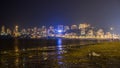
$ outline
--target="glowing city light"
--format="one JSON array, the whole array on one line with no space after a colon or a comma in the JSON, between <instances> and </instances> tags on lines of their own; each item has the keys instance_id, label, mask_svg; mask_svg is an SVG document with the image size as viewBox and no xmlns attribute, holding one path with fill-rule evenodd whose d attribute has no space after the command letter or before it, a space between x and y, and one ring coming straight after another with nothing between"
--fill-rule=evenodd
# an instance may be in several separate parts
<instances>
[{"instance_id":1,"label":"glowing city light","mask_svg":"<svg viewBox=\"0 0 120 68\"><path fill-rule=\"evenodd\" d=\"M64 32L62 30L58 30L59 33Z\"/></svg>"},{"instance_id":2,"label":"glowing city light","mask_svg":"<svg viewBox=\"0 0 120 68\"><path fill-rule=\"evenodd\" d=\"M9 35L9 37L22 38L29 38L33 39L38 38L36 39L43 38L51 37L53 38L58 37L72 39L82 39L80 38L85 39L89 39L87 38L92 39L99 39L97 38L102 39L111 39L116 38L114 39L119 39L120 37L118 34L112 33L116 30L112 27L110 28L108 32L104 31L104 29L100 29L102 28L96 30L90 29L94 26L90 26L90 24L86 24L82 23L84 24L75 25L67 26L69 25L63 26L65 25L58 25L57 28L54 28L54 26L50 26L49 28L46 28L46 26L42 26L41 28L37 27L27 29L23 29L21 30L20 31L19 26L15 26L14 29L15 30L8 29L10 28L5 29L5 26L3 26L1 27L0 36L3 37L1 36L5 36Z\"/></svg>"}]
</instances>

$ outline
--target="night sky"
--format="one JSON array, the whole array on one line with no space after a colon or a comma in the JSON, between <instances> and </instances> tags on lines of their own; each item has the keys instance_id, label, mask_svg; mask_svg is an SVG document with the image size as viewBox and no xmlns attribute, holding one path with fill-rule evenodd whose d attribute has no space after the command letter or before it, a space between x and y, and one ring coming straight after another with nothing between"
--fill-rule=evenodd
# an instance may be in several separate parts
<instances>
[{"instance_id":1,"label":"night sky","mask_svg":"<svg viewBox=\"0 0 120 68\"><path fill-rule=\"evenodd\" d=\"M116 32L120 33L119 26L120 28L120 0L3 0L5 1L0 1L0 28L3 24L4 25L7 27L13 28L15 25L19 25L21 29L22 28L35 27L35 26L40 27L43 25L48 26L53 25L51 26L64 25L70 25L75 24L77 25L81 23L85 23L85 22L94 26L97 28L104 28L105 30L109 30L110 27L113 27L115 31Z\"/></svg>"}]
</instances>

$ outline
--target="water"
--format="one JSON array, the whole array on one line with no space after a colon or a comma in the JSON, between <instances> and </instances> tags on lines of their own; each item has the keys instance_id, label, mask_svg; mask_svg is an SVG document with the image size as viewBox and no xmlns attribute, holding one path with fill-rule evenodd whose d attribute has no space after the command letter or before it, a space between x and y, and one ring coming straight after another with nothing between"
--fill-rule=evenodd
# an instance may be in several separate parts
<instances>
[{"instance_id":1,"label":"water","mask_svg":"<svg viewBox=\"0 0 120 68\"><path fill-rule=\"evenodd\" d=\"M66 42L59 38L60 39L46 40L17 40L19 39L11 40L1 40L0 43L1 44L0 47L0 53L1 51L0 60L0 68L67 68L76 67L80 67L80 64L74 64L67 63L62 60L64 59L68 59L62 54L65 54L71 51L68 50L72 48L77 49L81 47L80 44L84 44L82 42L78 41L66 41ZM89 65L87 64L81 64L82 65Z\"/></svg>"},{"instance_id":2,"label":"water","mask_svg":"<svg viewBox=\"0 0 120 68\"><path fill-rule=\"evenodd\" d=\"M65 49L66 45L62 45L62 41L61 39L53 40L43 40L45 41L41 40L19 40L15 39L17 40L1 40L0 44L1 43L0 49L1 53L0 58L1 62L0 60L0 68L39 68L37 67L42 68L54 68L58 67L57 68L61 67L61 65L65 64L60 60L63 58L62 54L67 52L66 47Z\"/></svg>"}]
</instances>

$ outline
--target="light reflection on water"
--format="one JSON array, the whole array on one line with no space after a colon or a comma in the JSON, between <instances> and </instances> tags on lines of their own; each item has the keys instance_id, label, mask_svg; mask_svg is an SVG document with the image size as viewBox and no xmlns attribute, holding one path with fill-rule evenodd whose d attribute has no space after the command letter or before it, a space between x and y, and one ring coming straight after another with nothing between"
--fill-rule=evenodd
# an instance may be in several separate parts
<instances>
[{"instance_id":1,"label":"light reflection on water","mask_svg":"<svg viewBox=\"0 0 120 68\"><path fill-rule=\"evenodd\" d=\"M63 50L62 43L62 39L59 38L57 41L57 52L58 56L57 57L59 66L60 65L64 63L62 62L61 61L63 57L61 54L62 54Z\"/></svg>"},{"instance_id":2,"label":"light reflection on water","mask_svg":"<svg viewBox=\"0 0 120 68\"><path fill-rule=\"evenodd\" d=\"M19 50L18 44L19 44L18 40L15 40L14 43L14 48L16 53L20 51Z\"/></svg>"},{"instance_id":3,"label":"light reflection on water","mask_svg":"<svg viewBox=\"0 0 120 68\"><path fill-rule=\"evenodd\" d=\"M24 44L22 46L19 40L13 40L14 44L11 45L13 46L4 45L4 47L2 48L6 47L4 51L4 49L1 48L0 55L0 68L94 68L92 67L96 68L102 68L101 65L105 64L103 63L99 62L95 63L94 61L96 60L100 60L101 59L97 58L92 59L94 58L91 59L91 57L87 58L87 55L86 57L82 57L76 56L79 58L69 56L69 55L68 54L73 52L80 47L81 49L81 46L77 46L77 45L75 46L72 44L68 42L66 42L70 44L66 45L63 45L62 39L60 39L60 38L56 40L56 44L53 43L55 42L50 42L52 43L46 46L47 45L43 45L46 44L48 44L47 40L46 42L42 41L44 44L41 44L39 42L41 42L37 40L37 41L36 43L36 39L34 42L37 44L38 41L39 44L41 45L38 46L34 45L33 41L29 41L31 42L28 43L32 45L27 45L26 40L22 43ZM106 65L110 66L105 68L120 68L120 67L110 67L113 65L115 66L119 65L119 61L117 65L114 63L116 62L112 62L106 63ZM84 61L80 63L75 63L78 61ZM108 60L103 58L103 60L105 60L105 62L108 61ZM87 61L90 60L90 63L88 62L89 63L84 62ZM76 41L78 42L75 42L75 44L80 42ZM115 59L113 57L112 61ZM72 60L70 63L69 61L72 59ZM2 45L1 43L1 45L0 48ZM93 62L92 64L91 61ZM7 43L6 41L5 43ZM66 56L67 54L68 56ZM104 61L101 61L103 62L104 62ZM90 65L91 67L89 67Z\"/></svg>"},{"instance_id":4,"label":"light reflection on water","mask_svg":"<svg viewBox=\"0 0 120 68\"><path fill-rule=\"evenodd\" d=\"M57 41L57 53L60 54L61 54L62 50L63 50L62 45L62 40L59 38Z\"/></svg>"},{"instance_id":5,"label":"light reflection on water","mask_svg":"<svg viewBox=\"0 0 120 68\"><path fill-rule=\"evenodd\" d=\"M62 39L58 38L56 41L52 41L50 44L46 41L44 41L46 42L42 41L44 44L38 42L41 42L37 40L37 43L36 40L35 41L31 41L27 42L26 41L22 42L23 44L21 45L20 41L16 39L15 41L14 39L14 43L11 47L13 48L9 48L12 50L7 49L9 50L5 50L3 55L1 56L0 54L0 68L39 68L37 67L42 68L70 68L67 66L70 66L70 64L62 61L64 60L62 59L66 59L65 55L64 57L63 54L67 53L68 48L71 48L71 46L75 46L73 44L63 45ZM38 43L41 45L37 46L39 45L34 45ZM48 44L47 47L45 44ZM56 43L56 44L53 43L57 42ZM9 49L8 45L7 46ZM76 46L75 49L77 48ZM33 43L34 42L36 43ZM76 45L76 42L75 43Z\"/></svg>"},{"instance_id":6,"label":"light reflection on water","mask_svg":"<svg viewBox=\"0 0 120 68\"><path fill-rule=\"evenodd\" d=\"M0 68L8 67L9 68L23 68L36 67L47 68L54 67L52 68L56 67L57 67L57 68L61 66L62 63L63 65L63 62L61 61L63 57L62 55L64 50L62 43L62 40L61 39L57 39L57 45L55 46L48 46L33 48L34 49L30 48L25 48L27 49L23 48L22 49L18 47L20 47L20 44L18 40L15 40L14 43L14 50L12 50L8 51L8 54L10 55L3 55L2 59L1 57L2 61L0 61L1 65L0 63ZM23 46L25 46L24 44Z\"/></svg>"}]
</instances>

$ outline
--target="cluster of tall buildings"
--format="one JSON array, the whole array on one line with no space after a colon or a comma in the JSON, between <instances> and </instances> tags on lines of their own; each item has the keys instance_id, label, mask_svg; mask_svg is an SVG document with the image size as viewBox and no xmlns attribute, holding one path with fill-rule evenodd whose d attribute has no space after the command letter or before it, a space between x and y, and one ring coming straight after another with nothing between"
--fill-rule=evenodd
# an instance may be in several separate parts
<instances>
[{"instance_id":1,"label":"cluster of tall buildings","mask_svg":"<svg viewBox=\"0 0 120 68\"><path fill-rule=\"evenodd\" d=\"M68 26L58 25L56 28L52 26L49 27L43 26L39 28L36 27L32 28L24 29L20 30L19 27L20 26L15 26L13 30L10 30L8 27L6 30L5 26L2 26L1 29L0 36L5 36L9 35L13 37L26 38L38 38L53 37L57 37L72 38L119 38L119 35L111 33L112 32L106 32L102 29L93 29L95 28L90 25L90 24L82 23L84 24L74 25Z\"/></svg>"}]
</instances>

